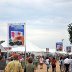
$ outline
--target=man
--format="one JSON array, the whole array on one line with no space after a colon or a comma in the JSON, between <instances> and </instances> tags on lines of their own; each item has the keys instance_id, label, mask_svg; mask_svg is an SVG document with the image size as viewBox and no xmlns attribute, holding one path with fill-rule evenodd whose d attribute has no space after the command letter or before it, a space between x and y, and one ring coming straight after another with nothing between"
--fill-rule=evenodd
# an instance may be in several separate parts
<instances>
[{"instance_id":1,"label":"man","mask_svg":"<svg viewBox=\"0 0 72 72\"><path fill-rule=\"evenodd\" d=\"M4 72L5 67L6 65L6 61L2 58L4 57L0 56L0 72Z\"/></svg>"},{"instance_id":2,"label":"man","mask_svg":"<svg viewBox=\"0 0 72 72\"><path fill-rule=\"evenodd\" d=\"M46 59L47 71L48 72L50 64L50 62L49 57L46 57Z\"/></svg>"},{"instance_id":3,"label":"man","mask_svg":"<svg viewBox=\"0 0 72 72\"><path fill-rule=\"evenodd\" d=\"M22 72L22 68L21 64L18 59L18 55L14 55L13 58L14 56L14 60L8 63L5 69L5 72Z\"/></svg>"},{"instance_id":4,"label":"man","mask_svg":"<svg viewBox=\"0 0 72 72\"><path fill-rule=\"evenodd\" d=\"M68 55L64 61L65 68L65 72L69 72L70 61Z\"/></svg>"},{"instance_id":5,"label":"man","mask_svg":"<svg viewBox=\"0 0 72 72\"><path fill-rule=\"evenodd\" d=\"M27 63L24 69L24 72L35 72L35 68L33 64L33 59L31 58L28 59L28 65Z\"/></svg>"},{"instance_id":6,"label":"man","mask_svg":"<svg viewBox=\"0 0 72 72\"><path fill-rule=\"evenodd\" d=\"M52 72L56 72L56 60L54 56L51 62L52 64Z\"/></svg>"}]
</instances>

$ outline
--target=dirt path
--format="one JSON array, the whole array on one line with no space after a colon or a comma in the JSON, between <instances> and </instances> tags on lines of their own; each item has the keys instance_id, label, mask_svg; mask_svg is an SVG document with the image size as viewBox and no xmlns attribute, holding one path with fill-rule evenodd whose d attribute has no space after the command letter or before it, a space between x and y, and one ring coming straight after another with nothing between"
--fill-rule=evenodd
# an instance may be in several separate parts
<instances>
[{"instance_id":1,"label":"dirt path","mask_svg":"<svg viewBox=\"0 0 72 72\"><path fill-rule=\"evenodd\" d=\"M38 70L37 68L36 72L47 72L46 69L46 65L44 63L43 68L44 69L40 69L40 66L38 66ZM59 65L59 63L57 61L56 72L60 72ZM52 68L50 66L49 72L52 72Z\"/></svg>"}]
</instances>

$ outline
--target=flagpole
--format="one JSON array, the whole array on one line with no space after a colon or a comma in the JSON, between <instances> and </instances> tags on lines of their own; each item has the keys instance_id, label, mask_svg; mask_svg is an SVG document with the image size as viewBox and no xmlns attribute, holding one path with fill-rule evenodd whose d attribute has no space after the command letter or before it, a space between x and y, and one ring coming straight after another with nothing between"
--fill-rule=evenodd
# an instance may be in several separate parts
<instances>
[{"instance_id":1,"label":"flagpole","mask_svg":"<svg viewBox=\"0 0 72 72\"><path fill-rule=\"evenodd\" d=\"M63 44L64 39L62 39L63 47L63 52L64 50L64 42Z\"/></svg>"},{"instance_id":2,"label":"flagpole","mask_svg":"<svg viewBox=\"0 0 72 72\"><path fill-rule=\"evenodd\" d=\"M24 34L24 39L25 43L24 41L25 49L25 66L26 64L26 23L24 23L24 31L25 29Z\"/></svg>"}]
</instances>

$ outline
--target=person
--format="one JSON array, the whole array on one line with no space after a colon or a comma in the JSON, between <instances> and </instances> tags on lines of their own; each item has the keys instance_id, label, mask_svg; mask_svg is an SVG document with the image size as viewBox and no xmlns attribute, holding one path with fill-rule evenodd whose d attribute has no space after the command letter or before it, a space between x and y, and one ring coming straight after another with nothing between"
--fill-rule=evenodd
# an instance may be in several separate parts
<instances>
[{"instance_id":1,"label":"person","mask_svg":"<svg viewBox=\"0 0 72 72\"><path fill-rule=\"evenodd\" d=\"M69 68L70 64L69 56L68 55L64 61L65 68L65 72L69 72Z\"/></svg>"},{"instance_id":2,"label":"person","mask_svg":"<svg viewBox=\"0 0 72 72\"><path fill-rule=\"evenodd\" d=\"M60 71L63 72L64 71L63 67L64 69L64 62L63 57L60 57L59 63L60 65Z\"/></svg>"},{"instance_id":3,"label":"person","mask_svg":"<svg viewBox=\"0 0 72 72\"><path fill-rule=\"evenodd\" d=\"M69 67L70 71L71 72L72 72L72 58L71 56L70 63L70 69Z\"/></svg>"},{"instance_id":4,"label":"person","mask_svg":"<svg viewBox=\"0 0 72 72\"><path fill-rule=\"evenodd\" d=\"M47 71L48 72L48 70L50 66L50 62L49 57L46 57L46 59Z\"/></svg>"},{"instance_id":5,"label":"person","mask_svg":"<svg viewBox=\"0 0 72 72\"><path fill-rule=\"evenodd\" d=\"M5 68L5 72L22 72L22 68L21 64L18 59L18 55L16 54L12 57L14 57L14 60L10 61Z\"/></svg>"},{"instance_id":6,"label":"person","mask_svg":"<svg viewBox=\"0 0 72 72\"><path fill-rule=\"evenodd\" d=\"M40 69L43 69L43 62L44 60L42 56L41 55L39 60L40 64Z\"/></svg>"},{"instance_id":7,"label":"person","mask_svg":"<svg viewBox=\"0 0 72 72\"><path fill-rule=\"evenodd\" d=\"M56 60L54 56L51 63L52 63L52 72L56 72Z\"/></svg>"},{"instance_id":8,"label":"person","mask_svg":"<svg viewBox=\"0 0 72 72\"><path fill-rule=\"evenodd\" d=\"M38 69L38 60L39 59L35 58L33 59L33 63L35 67L35 69Z\"/></svg>"},{"instance_id":9,"label":"person","mask_svg":"<svg viewBox=\"0 0 72 72\"><path fill-rule=\"evenodd\" d=\"M4 72L5 67L6 65L6 61L2 58L4 57L0 56L0 72Z\"/></svg>"},{"instance_id":10,"label":"person","mask_svg":"<svg viewBox=\"0 0 72 72\"><path fill-rule=\"evenodd\" d=\"M35 72L34 66L33 63L33 59L31 57L28 59L28 63L25 65L24 72Z\"/></svg>"}]
</instances>

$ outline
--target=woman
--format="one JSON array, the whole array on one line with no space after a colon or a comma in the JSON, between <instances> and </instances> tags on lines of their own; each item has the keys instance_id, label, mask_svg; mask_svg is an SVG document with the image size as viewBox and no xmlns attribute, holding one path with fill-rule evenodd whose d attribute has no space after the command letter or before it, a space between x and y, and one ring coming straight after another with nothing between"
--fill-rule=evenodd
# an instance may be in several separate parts
<instances>
[{"instance_id":1,"label":"woman","mask_svg":"<svg viewBox=\"0 0 72 72\"><path fill-rule=\"evenodd\" d=\"M41 55L39 60L40 64L40 69L43 69L43 64L44 60L42 56Z\"/></svg>"}]
</instances>

